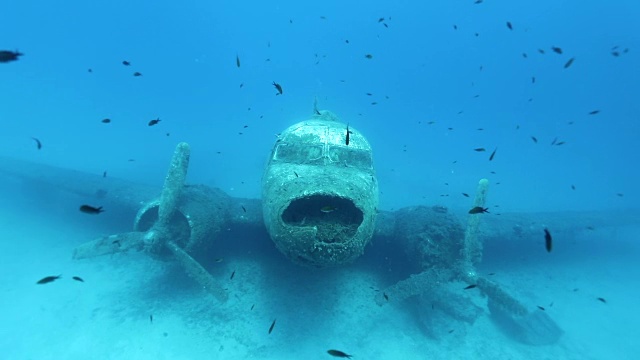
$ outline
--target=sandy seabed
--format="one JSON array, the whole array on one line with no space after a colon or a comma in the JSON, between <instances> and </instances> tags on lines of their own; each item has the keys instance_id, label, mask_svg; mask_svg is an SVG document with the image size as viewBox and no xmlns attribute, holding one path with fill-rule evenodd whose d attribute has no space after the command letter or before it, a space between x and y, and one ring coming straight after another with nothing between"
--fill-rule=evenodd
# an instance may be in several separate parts
<instances>
[{"instance_id":1,"label":"sandy seabed","mask_svg":"<svg viewBox=\"0 0 640 360\"><path fill-rule=\"evenodd\" d=\"M608 240L630 244L619 254L595 254L572 261L540 264L493 257L482 264L480 270L495 272L495 279L527 304L543 306L565 332L555 345L535 346L518 343L498 329L487 314L485 299L476 293L468 295L486 311L472 325L452 321L451 330L436 338L428 336L408 302L379 307L374 301L375 290L388 286L380 275L357 265L331 270L307 270L288 263L282 256L251 255L227 257L210 270L229 292L229 300L222 305L198 288L171 259L158 259L142 253L130 253L83 260L71 260L71 254L74 247L99 235L90 227L81 227L39 214L19 213L0 207L0 267L3 280L0 284L0 358L8 359L330 359L327 349L339 349L359 359L635 359L640 352L637 303L640 287L639 247L632 242L638 238L638 228L622 231ZM36 281L45 276L60 274L62 278L50 284L36 285ZM276 323L271 334L267 331L275 318ZM85 282L74 281L71 276L80 276ZM607 298L607 304L597 301L598 297Z\"/></svg>"}]
</instances>

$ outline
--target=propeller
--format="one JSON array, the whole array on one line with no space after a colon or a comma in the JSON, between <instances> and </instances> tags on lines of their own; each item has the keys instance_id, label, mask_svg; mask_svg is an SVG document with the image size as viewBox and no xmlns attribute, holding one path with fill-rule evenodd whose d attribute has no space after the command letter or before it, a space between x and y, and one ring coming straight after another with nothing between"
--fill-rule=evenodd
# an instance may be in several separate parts
<instances>
[{"instance_id":1,"label":"propeller","mask_svg":"<svg viewBox=\"0 0 640 360\"><path fill-rule=\"evenodd\" d=\"M165 248L171 252L188 274L192 278L206 291L210 293L220 301L225 302L229 296L219 283L194 259L178 245L173 237L172 224L172 219L177 209L187 173L190 155L190 148L187 143L183 142L177 145L172 158L160 197L157 220L147 232L128 232L104 237L81 245L74 250L73 257L77 259L91 257L131 249L143 249L153 252L158 252Z\"/></svg>"}]
</instances>

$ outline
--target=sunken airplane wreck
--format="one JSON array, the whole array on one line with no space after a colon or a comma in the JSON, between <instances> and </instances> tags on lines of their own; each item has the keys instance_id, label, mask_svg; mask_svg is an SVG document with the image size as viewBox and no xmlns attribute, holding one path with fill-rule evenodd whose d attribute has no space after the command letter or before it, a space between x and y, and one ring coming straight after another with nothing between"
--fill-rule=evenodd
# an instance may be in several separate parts
<instances>
[{"instance_id":1,"label":"sunken airplane wreck","mask_svg":"<svg viewBox=\"0 0 640 360\"><path fill-rule=\"evenodd\" d=\"M392 212L378 210L378 185L373 163L371 146L360 132L342 122L332 112L315 110L309 119L292 125L280 135L273 148L263 175L261 200L233 198L219 189L201 185L184 185L191 153L187 143L177 144L160 196L157 189L97 175L80 174L61 169L3 159L0 171L36 181L46 181L73 193L96 197L96 190L102 202L112 201L137 209L133 231L102 237L78 246L73 253L75 260L134 250L175 259L196 282L222 303L229 297L220 280L212 275L193 257L216 248L223 229L238 225L266 230L279 251L291 261L300 265L319 268L334 267L349 263L360 257L373 237L382 238L387 243L401 248L420 271L380 291L372 300L382 307L392 303L402 306L404 299L415 298L425 309L436 302L440 308L439 321L425 315L424 325L434 327L444 319L472 323L486 311L466 297L468 291L479 291L488 298L488 308L493 319L519 341L531 344L552 344L560 338L562 331L547 314L518 300L499 284L477 273L475 267L482 258L482 237L487 237L487 228L481 230L481 223L490 224L492 231L505 238L514 236L514 231L542 234L541 221L556 230L569 226L555 214L538 216L536 226L526 219L532 215L489 217L481 213L468 215L466 228L444 207L412 206ZM479 182L473 208L485 209L489 182L484 179ZM598 215L586 214L582 225L574 216L571 226L600 225Z\"/></svg>"}]
</instances>

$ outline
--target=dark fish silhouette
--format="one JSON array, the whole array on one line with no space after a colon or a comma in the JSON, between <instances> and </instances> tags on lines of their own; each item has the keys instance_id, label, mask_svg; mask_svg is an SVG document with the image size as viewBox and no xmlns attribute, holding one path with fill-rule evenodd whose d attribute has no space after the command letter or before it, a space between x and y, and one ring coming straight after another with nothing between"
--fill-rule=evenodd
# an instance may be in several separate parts
<instances>
[{"instance_id":1,"label":"dark fish silhouette","mask_svg":"<svg viewBox=\"0 0 640 360\"><path fill-rule=\"evenodd\" d=\"M350 358L353 356L348 354L347 354L339 350L335 350L331 349L327 351L328 354L335 357L346 358Z\"/></svg>"},{"instance_id":2,"label":"dark fish silhouette","mask_svg":"<svg viewBox=\"0 0 640 360\"><path fill-rule=\"evenodd\" d=\"M553 46L551 47L552 51L553 51L558 54L562 54L563 52L561 48L559 47L555 47Z\"/></svg>"},{"instance_id":3,"label":"dark fish silhouette","mask_svg":"<svg viewBox=\"0 0 640 360\"><path fill-rule=\"evenodd\" d=\"M465 197L469 197L469 194L465 193L463 193L461 194Z\"/></svg>"},{"instance_id":4,"label":"dark fish silhouette","mask_svg":"<svg viewBox=\"0 0 640 360\"><path fill-rule=\"evenodd\" d=\"M230 277L230 281L231 280L234 278L236 270L235 272L235 270L231 273Z\"/></svg>"},{"instance_id":5,"label":"dark fish silhouette","mask_svg":"<svg viewBox=\"0 0 640 360\"><path fill-rule=\"evenodd\" d=\"M472 214L476 214L489 213L488 208L484 208L479 206L477 206L473 208L467 213Z\"/></svg>"},{"instance_id":6,"label":"dark fish silhouette","mask_svg":"<svg viewBox=\"0 0 640 360\"><path fill-rule=\"evenodd\" d=\"M36 284L46 284L54 281L61 278L61 275L57 275L59 276L47 276L39 280Z\"/></svg>"},{"instance_id":7,"label":"dark fish silhouette","mask_svg":"<svg viewBox=\"0 0 640 360\"><path fill-rule=\"evenodd\" d=\"M238 55L236 55L236 64L239 69L240 67L240 60Z\"/></svg>"},{"instance_id":8,"label":"dark fish silhouette","mask_svg":"<svg viewBox=\"0 0 640 360\"><path fill-rule=\"evenodd\" d=\"M131 65L129 61L124 60L123 62L122 60L122 64L126 66L130 66Z\"/></svg>"},{"instance_id":9,"label":"dark fish silhouette","mask_svg":"<svg viewBox=\"0 0 640 360\"><path fill-rule=\"evenodd\" d=\"M513 28L512 24L508 21L506 22L506 26L507 26L509 30L513 30Z\"/></svg>"},{"instance_id":10,"label":"dark fish silhouette","mask_svg":"<svg viewBox=\"0 0 640 360\"><path fill-rule=\"evenodd\" d=\"M77 281L80 282L84 282L84 281L81 277L77 276L73 276L72 279Z\"/></svg>"},{"instance_id":11,"label":"dark fish silhouette","mask_svg":"<svg viewBox=\"0 0 640 360\"><path fill-rule=\"evenodd\" d=\"M545 308L541 306L537 305L539 306L537 306L540 310L545 311Z\"/></svg>"},{"instance_id":12,"label":"dark fish silhouette","mask_svg":"<svg viewBox=\"0 0 640 360\"><path fill-rule=\"evenodd\" d=\"M25 55L17 51L0 50L0 63L5 63L18 60L19 56Z\"/></svg>"},{"instance_id":13,"label":"dark fish silhouette","mask_svg":"<svg viewBox=\"0 0 640 360\"><path fill-rule=\"evenodd\" d=\"M598 297L597 300L598 300L605 304L607 303L606 299L602 298L603 297Z\"/></svg>"},{"instance_id":14,"label":"dark fish silhouette","mask_svg":"<svg viewBox=\"0 0 640 360\"><path fill-rule=\"evenodd\" d=\"M42 144L40 140L34 137L31 138L36 142L37 149L40 150L42 148Z\"/></svg>"},{"instance_id":15,"label":"dark fish silhouette","mask_svg":"<svg viewBox=\"0 0 640 360\"><path fill-rule=\"evenodd\" d=\"M346 135L345 144L348 146L350 142L350 133L351 133L349 129L349 125L347 123Z\"/></svg>"},{"instance_id":16,"label":"dark fish silhouette","mask_svg":"<svg viewBox=\"0 0 640 360\"><path fill-rule=\"evenodd\" d=\"M544 230L545 234L545 246L547 251L550 252L551 252L552 248L552 237L549 231L545 228Z\"/></svg>"},{"instance_id":17,"label":"dark fish silhouette","mask_svg":"<svg viewBox=\"0 0 640 360\"><path fill-rule=\"evenodd\" d=\"M276 323L276 319L274 319L270 327L269 326L268 334L271 334L273 330Z\"/></svg>"},{"instance_id":18,"label":"dark fish silhouette","mask_svg":"<svg viewBox=\"0 0 640 360\"><path fill-rule=\"evenodd\" d=\"M535 143L539 142L538 141L536 137L532 136L531 137L532 141Z\"/></svg>"},{"instance_id":19,"label":"dark fish silhouette","mask_svg":"<svg viewBox=\"0 0 640 360\"><path fill-rule=\"evenodd\" d=\"M139 72L134 72L133 75L134 77L138 77L143 75Z\"/></svg>"},{"instance_id":20,"label":"dark fish silhouette","mask_svg":"<svg viewBox=\"0 0 640 360\"><path fill-rule=\"evenodd\" d=\"M366 53L365 58L370 59L374 58L373 57L373 55L369 54L367 54Z\"/></svg>"},{"instance_id":21,"label":"dark fish silhouette","mask_svg":"<svg viewBox=\"0 0 640 360\"><path fill-rule=\"evenodd\" d=\"M469 285L463 289L466 290L476 288L477 286L476 284L473 284Z\"/></svg>"},{"instance_id":22,"label":"dark fish silhouette","mask_svg":"<svg viewBox=\"0 0 640 360\"><path fill-rule=\"evenodd\" d=\"M595 115L599 113L601 111L599 110L595 110L591 111L587 114L591 115Z\"/></svg>"},{"instance_id":23,"label":"dark fish silhouette","mask_svg":"<svg viewBox=\"0 0 640 360\"><path fill-rule=\"evenodd\" d=\"M283 90L280 84L276 83L275 84L275 80L272 85L275 87L278 92L276 95L281 95L283 94Z\"/></svg>"},{"instance_id":24,"label":"dark fish silhouette","mask_svg":"<svg viewBox=\"0 0 640 360\"><path fill-rule=\"evenodd\" d=\"M475 148L474 151L479 152L483 152L487 150L484 148Z\"/></svg>"},{"instance_id":25,"label":"dark fish silhouette","mask_svg":"<svg viewBox=\"0 0 640 360\"><path fill-rule=\"evenodd\" d=\"M106 119L101 120L101 122L106 124L111 122L112 121L108 118L104 118Z\"/></svg>"},{"instance_id":26,"label":"dark fish silhouette","mask_svg":"<svg viewBox=\"0 0 640 360\"><path fill-rule=\"evenodd\" d=\"M148 126L153 126L157 124L161 121L158 116L158 118L157 119L151 120L148 122Z\"/></svg>"},{"instance_id":27,"label":"dark fish silhouette","mask_svg":"<svg viewBox=\"0 0 640 360\"><path fill-rule=\"evenodd\" d=\"M491 154L489 158L489 161L492 161L496 153L497 149L497 147Z\"/></svg>"},{"instance_id":28,"label":"dark fish silhouette","mask_svg":"<svg viewBox=\"0 0 640 360\"><path fill-rule=\"evenodd\" d=\"M80 209L80 211L84 213L97 215L105 211L101 209L103 208L101 207L95 207L88 205L82 205L79 209Z\"/></svg>"},{"instance_id":29,"label":"dark fish silhouette","mask_svg":"<svg viewBox=\"0 0 640 360\"><path fill-rule=\"evenodd\" d=\"M575 59L574 57L570 58L564 65L564 67L565 69L570 67L573 63Z\"/></svg>"}]
</instances>

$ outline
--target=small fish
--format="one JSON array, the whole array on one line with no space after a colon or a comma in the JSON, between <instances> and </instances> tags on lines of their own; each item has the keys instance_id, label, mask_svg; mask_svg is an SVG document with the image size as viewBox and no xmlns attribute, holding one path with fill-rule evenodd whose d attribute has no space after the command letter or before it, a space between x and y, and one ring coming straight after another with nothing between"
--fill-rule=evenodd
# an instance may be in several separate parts
<instances>
[{"instance_id":1,"label":"small fish","mask_svg":"<svg viewBox=\"0 0 640 360\"><path fill-rule=\"evenodd\" d=\"M61 278L61 275L57 275L59 276L47 276L39 280L36 284L46 284L54 281Z\"/></svg>"},{"instance_id":2,"label":"small fish","mask_svg":"<svg viewBox=\"0 0 640 360\"><path fill-rule=\"evenodd\" d=\"M472 214L476 214L489 213L488 208L484 208L479 206L477 206L473 208L467 213Z\"/></svg>"},{"instance_id":3,"label":"small fish","mask_svg":"<svg viewBox=\"0 0 640 360\"><path fill-rule=\"evenodd\" d=\"M555 137L553 141L552 140L551 145L555 145L557 141L557 137Z\"/></svg>"},{"instance_id":4,"label":"small fish","mask_svg":"<svg viewBox=\"0 0 640 360\"><path fill-rule=\"evenodd\" d=\"M447 332L450 334L454 332L454 329L451 329Z\"/></svg>"},{"instance_id":5,"label":"small fish","mask_svg":"<svg viewBox=\"0 0 640 360\"><path fill-rule=\"evenodd\" d=\"M601 302L605 304L607 303L606 299L602 298L603 297L598 297L597 300L599 300Z\"/></svg>"},{"instance_id":6,"label":"small fish","mask_svg":"<svg viewBox=\"0 0 640 360\"><path fill-rule=\"evenodd\" d=\"M560 47L556 47L552 46L551 49L554 52L558 54L562 54L563 52L561 48Z\"/></svg>"},{"instance_id":7,"label":"small fish","mask_svg":"<svg viewBox=\"0 0 640 360\"><path fill-rule=\"evenodd\" d=\"M541 54L545 54L545 51L542 49L538 49L538 52Z\"/></svg>"},{"instance_id":8,"label":"small fish","mask_svg":"<svg viewBox=\"0 0 640 360\"><path fill-rule=\"evenodd\" d=\"M534 75L531 79L532 84L534 84L536 81L536 79Z\"/></svg>"},{"instance_id":9,"label":"small fish","mask_svg":"<svg viewBox=\"0 0 640 360\"><path fill-rule=\"evenodd\" d=\"M275 81L271 84L275 87L278 92L276 95L281 95L283 94L283 90L280 84L276 83L275 82Z\"/></svg>"},{"instance_id":10,"label":"small fish","mask_svg":"<svg viewBox=\"0 0 640 360\"><path fill-rule=\"evenodd\" d=\"M476 288L477 286L476 284L473 284L469 285L463 289L466 290Z\"/></svg>"},{"instance_id":11,"label":"small fish","mask_svg":"<svg viewBox=\"0 0 640 360\"><path fill-rule=\"evenodd\" d=\"M330 213L336 210L337 210L337 208L333 206L329 205L325 206L324 205L321 209L320 207L320 211L324 213Z\"/></svg>"},{"instance_id":12,"label":"small fish","mask_svg":"<svg viewBox=\"0 0 640 360\"><path fill-rule=\"evenodd\" d=\"M244 213L246 213L246 208L245 207L241 205L241 207Z\"/></svg>"},{"instance_id":13,"label":"small fish","mask_svg":"<svg viewBox=\"0 0 640 360\"><path fill-rule=\"evenodd\" d=\"M273 330L276 323L276 319L274 319L270 327L269 326L268 334L271 334Z\"/></svg>"},{"instance_id":14,"label":"small fish","mask_svg":"<svg viewBox=\"0 0 640 360\"><path fill-rule=\"evenodd\" d=\"M139 72L134 72L133 75L135 77L139 77L143 75Z\"/></svg>"},{"instance_id":15,"label":"small fish","mask_svg":"<svg viewBox=\"0 0 640 360\"><path fill-rule=\"evenodd\" d=\"M379 23L384 21L386 19L383 17L379 18L378 21Z\"/></svg>"},{"instance_id":16,"label":"small fish","mask_svg":"<svg viewBox=\"0 0 640 360\"><path fill-rule=\"evenodd\" d=\"M153 323L153 315L151 314L149 315L150 323Z\"/></svg>"},{"instance_id":17,"label":"small fish","mask_svg":"<svg viewBox=\"0 0 640 360\"><path fill-rule=\"evenodd\" d=\"M576 189L575 185L571 185L571 189L573 190L577 190Z\"/></svg>"},{"instance_id":18,"label":"small fish","mask_svg":"<svg viewBox=\"0 0 640 360\"><path fill-rule=\"evenodd\" d=\"M103 178L106 178L107 176L107 171L104 171L103 174Z\"/></svg>"},{"instance_id":19,"label":"small fish","mask_svg":"<svg viewBox=\"0 0 640 360\"><path fill-rule=\"evenodd\" d=\"M18 60L19 56L25 55L17 51L14 51L0 50L0 63L7 63L9 62Z\"/></svg>"},{"instance_id":20,"label":"small fish","mask_svg":"<svg viewBox=\"0 0 640 360\"><path fill-rule=\"evenodd\" d=\"M469 194L465 193L463 193L461 194L465 197L469 197Z\"/></svg>"},{"instance_id":21,"label":"small fish","mask_svg":"<svg viewBox=\"0 0 640 360\"><path fill-rule=\"evenodd\" d=\"M570 67L573 63L575 59L574 57L570 58L564 65L564 67L565 69Z\"/></svg>"},{"instance_id":22,"label":"small fish","mask_svg":"<svg viewBox=\"0 0 640 360\"><path fill-rule=\"evenodd\" d=\"M623 193L616 193L616 196L621 197L625 196L624 195Z\"/></svg>"},{"instance_id":23,"label":"small fish","mask_svg":"<svg viewBox=\"0 0 640 360\"><path fill-rule=\"evenodd\" d=\"M224 259L222 258L217 258L214 260L216 263L220 263L223 262Z\"/></svg>"},{"instance_id":24,"label":"small fish","mask_svg":"<svg viewBox=\"0 0 640 360\"><path fill-rule=\"evenodd\" d=\"M474 151L479 152L483 152L487 150L484 148L475 148Z\"/></svg>"},{"instance_id":25,"label":"small fish","mask_svg":"<svg viewBox=\"0 0 640 360\"><path fill-rule=\"evenodd\" d=\"M513 28L512 24L508 21L506 22L506 26L507 26L509 30L513 30Z\"/></svg>"},{"instance_id":26,"label":"small fish","mask_svg":"<svg viewBox=\"0 0 640 360\"><path fill-rule=\"evenodd\" d=\"M42 144L40 140L34 137L31 138L36 142L37 149L40 150L42 148Z\"/></svg>"},{"instance_id":27,"label":"small fish","mask_svg":"<svg viewBox=\"0 0 640 360\"><path fill-rule=\"evenodd\" d=\"M106 119L101 120L101 122L106 124L111 123L111 120L108 118L104 118Z\"/></svg>"},{"instance_id":28,"label":"small fish","mask_svg":"<svg viewBox=\"0 0 640 360\"><path fill-rule=\"evenodd\" d=\"M235 270L231 273L230 280L232 280L234 278L236 270L235 272Z\"/></svg>"},{"instance_id":29,"label":"small fish","mask_svg":"<svg viewBox=\"0 0 640 360\"><path fill-rule=\"evenodd\" d=\"M545 308L541 306L537 305L537 309L538 308L543 311L545 311Z\"/></svg>"},{"instance_id":30,"label":"small fish","mask_svg":"<svg viewBox=\"0 0 640 360\"><path fill-rule=\"evenodd\" d=\"M531 137L532 141L535 143L539 142L538 141L536 137L532 136Z\"/></svg>"},{"instance_id":31,"label":"small fish","mask_svg":"<svg viewBox=\"0 0 640 360\"><path fill-rule=\"evenodd\" d=\"M253 304L250 309L251 310L253 310L255 306L255 304Z\"/></svg>"},{"instance_id":32,"label":"small fish","mask_svg":"<svg viewBox=\"0 0 640 360\"><path fill-rule=\"evenodd\" d=\"M482 0L477 0L473 3L476 4L480 4L484 1Z\"/></svg>"},{"instance_id":33,"label":"small fish","mask_svg":"<svg viewBox=\"0 0 640 360\"><path fill-rule=\"evenodd\" d=\"M90 73L94 72L93 71L90 67L87 71Z\"/></svg>"},{"instance_id":34,"label":"small fish","mask_svg":"<svg viewBox=\"0 0 640 360\"><path fill-rule=\"evenodd\" d=\"M240 63L240 60L238 55L236 55L236 64L239 69L241 65Z\"/></svg>"},{"instance_id":35,"label":"small fish","mask_svg":"<svg viewBox=\"0 0 640 360\"><path fill-rule=\"evenodd\" d=\"M295 176L296 176L297 179L299 176L297 172L293 171Z\"/></svg>"},{"instance_id":36,"label":"small fish","mask_svg":"<svg viewBox=\"0 0 640 360\"><path fill-rule=\"evenodd\" d=\"M88 205L82 205L79 209L80 211L84 213L96 215L99 214L104 211L101 206L99 207L95 207Z\"/></svg>"},{"instance_id":37,"label":"small fish","mask_svg":"<svg viewBox=\"0 0 640 360\"><path fill-rule=\"evenodd\" d=\"M383 296L386 301L389 301L389 298L387 294L385 293L387 292L383 292Z\"/></svg>"},{"instance_id":38,"label":"small fish","mask_svg":"<svg viewBox=\"0 0 640 360\"><path fill-rule=\"evenodd\" d=\"M129 66L131 65L129 61L124 60L123 62L122 60L122 64L125 66Z\"/></svg>"},{"instance_id":39,"label":"small fish","mask_svg":"<svg viewBox=\"0 0 640 360\"><path fill-rule=\"evenodd\" d=\"M152 126L156 125L161 121L158 116L158 118L157 119L151 120L148 122L148 126Z\"/></svg>"},{"instance_id":40,"label":"small fish","mask_svg":"<svg viewBox=\"0 0 640 360\"><path fill-rule=\"evenodd\" d=\"M489 161L492 161L493 160L497 150L497 147L491 154L489 158Z\"/></svg>"},{"instance_id":41,"label":"small fish","mask_svg":"<svg viewBox=\"0 0 640 360\"><path fill-rule=\"evenodd\" d=\"M81 277L77 276L73 276L72 279L79 282L84 282L84 281Z\"/></svg>"},{"instance_id":42,"label":"small fish","mask_svg":"<svg viewBox=\"0 0 640 360\"><path fill-rule=\"evenodd\" d=\"M552 237L549 231L545 228L544 230L545 234L545 245L547 252L551 252L552 248Z\"/></svg>"},{"instance_id":43,"label":"small fish","mask_svg":"<svg viewBox=\"0 0 640 360\"><path fill-rule=\"evenodd\" d=\"M349 126L347 123L346 134L345 144L348 146L350 142L350 135L351 131L349 130Z\"/></svg>"},{"instance_id":44,"label":"small fish","mask_svg":"<svg viewBox=\"0 0 640 360\"><path fill-rule=\"evenodd\" d=\"M590 115L595 115L599 113L601 111L599 110L595 110L591 111L587 114Z\"/></svg>"},{"instance_id":45,"label":"small fish","mask_svg":"<svg viewBox=\"0 0 640 360\"><path fill-rule=\"evenodd\" d=\"M369 54L367 54L366 53L365 58L370 59L374 58L373 57L373 55Z\"/></svg>"},{"instance_id":46,"label":"small fish","mask_svg":"<svg viewBox=\"0 0 640 360\"><path fill-rule=\"evenodd\" d=\"M335 350L331 349L327 351L328 354L335 357L346 358L350 358L353 356L348 354L347 354L339 350Z\"/></svg>"}]
</instances>

